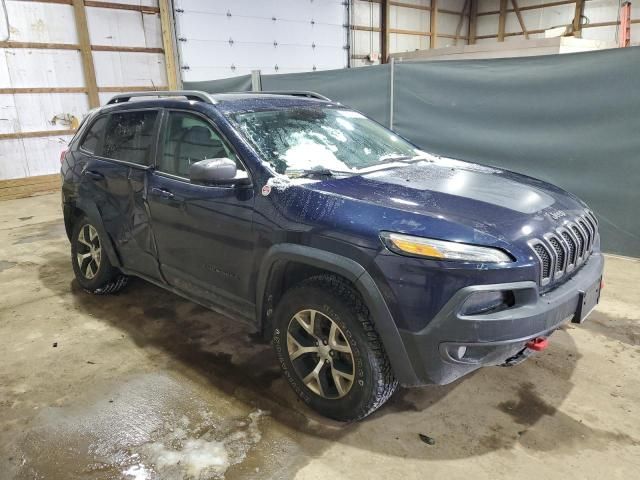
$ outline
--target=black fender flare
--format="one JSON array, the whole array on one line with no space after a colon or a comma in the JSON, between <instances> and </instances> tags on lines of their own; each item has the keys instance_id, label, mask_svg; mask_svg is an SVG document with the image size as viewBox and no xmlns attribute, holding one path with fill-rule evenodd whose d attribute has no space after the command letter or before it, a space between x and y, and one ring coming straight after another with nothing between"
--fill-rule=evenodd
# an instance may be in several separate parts
<instances>
[{"instance_id":1,"label":"black fender flare","mask_svg":"<svg viewBox=\"0 0 640 480\"><path fill-rule=\"evenodd\" d=\"M412 385L418 383L415 371L395 322L385 300L372 277L363 266L351 259L328 251L302 245L287 243L273 245L265 254L258 275L256 289L256 312L258 321L262 324L265 314L265 294L272 272L272 268L276 262L289 261L305 264L331 272L343 277L350 281L361 295L371 314L372 320L389 358L395 376L402 385Z\"/></svg>"},{"instance_id":2,"label":"black fender flare","mask_svg":"<svg viewBox=\"0 0 640 480\"><path fill-rule=\"evenodd\" d=\"M78 198L75 203L75 207L83 212L98 231L98 233L103 241L103 247L107 253L110 263L115 267L121 267L122 265L113 244L113 241L106 230L102 221L102 218L95 202L89 201L85 199Z\"/></svg>"}]
</instances>

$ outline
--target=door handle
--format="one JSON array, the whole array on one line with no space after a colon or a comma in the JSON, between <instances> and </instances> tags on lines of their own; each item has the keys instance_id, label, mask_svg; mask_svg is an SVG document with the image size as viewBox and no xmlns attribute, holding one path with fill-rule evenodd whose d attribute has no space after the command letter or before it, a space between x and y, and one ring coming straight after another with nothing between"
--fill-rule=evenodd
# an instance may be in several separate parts
<instances>
[{"instance_id":1,"label":"door handle","mask_svg":"<svg viewBox=\"0 0 640 480\"><path fill-rule=\"evenodd\" d=\"M166 199L174 199L175 195L169 191L165 189L156 187L153 187L150 192L154 195L159 196Z\"/></svg>"},{"instance_id":2,"label":"door handle","mask_svg":"<svg viewBox=\"0 0 640 480\"><path fill-rule=\"evenodd\" d=\"M105 179L104 178L104 175L101 173L95 171L89 170L87 170L83 173L87 176L93 180L97 180L96 181Z\"/></svg>"}]
</instances>

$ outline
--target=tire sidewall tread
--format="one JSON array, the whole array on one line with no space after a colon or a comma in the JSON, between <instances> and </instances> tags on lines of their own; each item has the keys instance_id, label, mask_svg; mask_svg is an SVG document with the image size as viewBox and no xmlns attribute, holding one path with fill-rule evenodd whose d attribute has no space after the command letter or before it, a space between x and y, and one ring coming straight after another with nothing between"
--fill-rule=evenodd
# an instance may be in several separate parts
<instances>
[{"instance_id":1,"label":"tire sidewall tread","mask_svg":"<svg viewBox=\"0 0 640 480\"><path fill-rule=\"evenodd\" d=\"M287 291L279 303L274 314L275 326L272 341L280 365L287 381L299 397L312 408L322 414L339 421L354 421L365 417L383 405L397 388L397 382L392 373L390 364L378 335L373 326L368 309L354 289L336 276L322 275L307 280ZM355 379L350 391L341 399L325 399L312 392L302 383L289 358L286 342L287 327L291 318L299 311L308 308L315 309L327 315L340 327L352 350L355 370Z\"/></svg>"}]
</instances>

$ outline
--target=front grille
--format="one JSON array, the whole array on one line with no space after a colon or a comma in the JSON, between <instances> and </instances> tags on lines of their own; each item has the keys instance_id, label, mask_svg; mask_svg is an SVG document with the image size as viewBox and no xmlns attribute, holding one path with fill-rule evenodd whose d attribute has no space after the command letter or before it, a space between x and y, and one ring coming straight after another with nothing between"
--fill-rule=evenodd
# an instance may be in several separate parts
<instances>
[{"instance_id":1,"label":"front grille","mask_svg":"<svg viewBox=\"0 0 640 480\"><path fill-rule=\"evenodd\" d=\"M557 280L565 274L577 268L587 260L592 251L597 235L598 223L593 212L587 211L583 215L566 222L564 226L546 234L539 238L533 239L529 243L537 258L540 266L540 282L543 286Z\"/></svg>"}]
</instances>

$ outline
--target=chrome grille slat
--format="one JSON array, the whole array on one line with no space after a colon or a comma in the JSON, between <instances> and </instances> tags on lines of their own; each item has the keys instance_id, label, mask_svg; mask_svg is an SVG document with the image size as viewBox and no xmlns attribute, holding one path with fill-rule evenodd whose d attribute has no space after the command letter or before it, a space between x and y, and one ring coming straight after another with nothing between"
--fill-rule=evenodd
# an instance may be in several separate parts
<instances>
[{"instance_id":1,"label":"chrome grille slat","mask_svg":"<svg viewBox=\"0 0 640 480\"><path fill-rule=\"evenodd\" d=\"M593 241L595 237L595 232L587 220L585 216L583 216L579 221L578 219L578 224L583 227L583 228L586 232L588 236L587 248L587 251L591 251L591 249L593 245Z\"/></svg>"},{"instance_id":2,"label":"chrome grille slat","mask_svg":"<svg viewBox=\"0 0 640 480\"><path fill-rule=\"evenodd\" d=\"M570 272L577 268L588 259L593 249L598 234L597 227L597 221L592 212L587 210L584 214L570 219L554 231L546 233L540 238L536 238L529 241L530 246L538 260L540 268L540 284L544 286L560 278L566 273Z\"/></svg>"},{"instance_id":3,"label":"chrome grille slat","mask_svg":"<svg viewBox=\"0 0 640 480\"><path fill-rule=\"evenodd\" d=\"M578 262L581 263L585 252L585 242L586 240L584 232L574 223L570 224L570 228L576 238L578 242Z\"/></svg>"}]
</instances>

